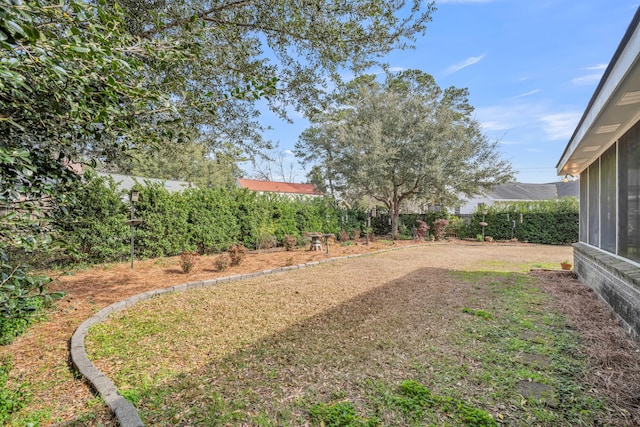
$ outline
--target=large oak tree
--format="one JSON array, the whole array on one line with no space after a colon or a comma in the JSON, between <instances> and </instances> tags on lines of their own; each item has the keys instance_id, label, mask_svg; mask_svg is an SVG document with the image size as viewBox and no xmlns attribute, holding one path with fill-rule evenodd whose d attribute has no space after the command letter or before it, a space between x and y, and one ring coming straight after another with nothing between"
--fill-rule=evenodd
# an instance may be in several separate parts
<instances>
[{"instance_id":1,"label":"large oak tree","mask_svg":"<svg viewBox=\"0 0 640 427\"><path fill-rule=\"evenodd\" d=\"M390 50L408 48L415 37L424 33L434 5L420 1L352 0L248 0L226 1L179 0L167 1L135 0L62 0L4 1L0 2L0 161L2 168L0 203L20 202L16 195L52 189L53 182L70 178L66 166L70 162L98 160L107 165L147 151L150 146L171 146L183 142L198 143L217 155L227 152L235 157L238 149L253 153L269 145L262 138L256 119L258 111L253 101L266 98L270 107L285 117L289 108L310 114L321 106L322 95L330 80L339 81L344 70L359 71L378 63Z\"/></svg>"},{"instance_id":2,"label":"large oak tree","mask_svg":"<svg viewBox=\"0 0 640 427\"><path fill-rule=\"evenodd\" d=\"M345 197L371 197L388 208L392 219L392 235L397 236L399 213L404 202L412 199L448 206L455 204L461 196L471 196L513 178L513 171L509 162L501 158L495 141L490 141L481 131L480 125L473 117L473 109L468 101L466 89L451 88L441 89L430 75L415 69L394 74L387 74L385 82L379 82L374 75L362 76L345 85L336 93L333 106L314 118L313 125L302 134L296 148L297 153L305 162L314 162L324 173L325 180Z\"/></svg>"}]
</instances>

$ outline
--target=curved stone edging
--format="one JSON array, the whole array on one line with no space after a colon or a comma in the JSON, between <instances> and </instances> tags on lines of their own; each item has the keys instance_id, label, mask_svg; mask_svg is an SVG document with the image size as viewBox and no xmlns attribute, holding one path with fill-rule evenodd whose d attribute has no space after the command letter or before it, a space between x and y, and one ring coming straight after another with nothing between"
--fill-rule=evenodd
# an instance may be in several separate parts
<instances>
[{"instance_id":1,"label":"curved stone edging","mask_svg":"<svg viewBox=\"0 0 640 427\"><path fill-rule=\"evenodd\" d=\"M212 286L223 283L282 273L287 271L298 270L323 263L352 258L372 255L385 252L420 246L421 245L409 245L393 248L376 251L370 253L356 254L333 258L329 258L297 265L277 268L247 274L227 276L215 279L185 283L157 290L145 292L107 306L81 324L71 337L70 350L71 362L76 369L101 396L111 411L116 417L121 427L145 427L134 405L120 395L114 383L90 361L86 353L84 342L90 327L107 319L111 314L133 306L141 301L147 300L159 295Z\"/></svg>"}]
</instances>

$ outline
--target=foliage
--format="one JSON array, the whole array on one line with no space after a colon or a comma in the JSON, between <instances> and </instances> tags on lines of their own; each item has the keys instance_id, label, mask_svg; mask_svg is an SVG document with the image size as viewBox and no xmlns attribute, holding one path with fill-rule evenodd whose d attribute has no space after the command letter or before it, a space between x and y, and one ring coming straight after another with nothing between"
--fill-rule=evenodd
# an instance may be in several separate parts
<instances>
[{"instance_id":1,"label":"foliage","mask_svg":"<svg viewBox=\"0 0 640 427\"><path fill-rule=\"evenodd\" d=\"M194 252L183 252L180 256L180 265L183 273L187 274L192 271L193 267L196 265L199 255L198 253Z\"/></svg>"},{"instance_id":2,"label":"foliage","mask_svg":"<svg viewBox=\"0 0 640 427\"><path fill-rule=\"evenodd\" d=\"M0 423L7 426L12 414L25 407L27 398L25 390L23 386L16 388L8 385L9 374L12 368L12 364L10 358L3 358L0 362Z\"/></svg>"},{"instance_id":3,"label":"foliage","mask_svg":"<svg viewBox=\"0 0 640 427\"><path fill-rule=\"evenodd\" d=\"M420 220L416 220L416 226L417 224L416 230L416 234L418 238L418 239L423 240L427 234L430 228L425 221Z\"/></svg>"},{"instance_id":4,"label":"foliage","mask_svg":"<svg viewBox=\"0 0 640 427\"><path fill-rule=\"evenodd\" d=\"M196 45L198 55L196 67L191 62L163 68L151 81L177 81L186 83L173 93L182 103L204 97L203 103L183 107L180 123L175 126L191 133L195 142L216 150L223 150L230 145L234 148L268 147L261 140L262 130L255 118L265 104L277 115L287 118L289 107L309 116L322 107L323 92L329 84L340 81L340 74L346 70L356 73L380 63L380 58L395 49L408 49L417 35L423 34L435 5L417 0L396 3L377 0L356 0L337 4L328 0L292 3L279 0L266 0L258 3L193 0L188 2L167 2L140 0L124 0L119 2L125 9L125 27L131 35L147 40L170 38L177 44ZM264 103L258 105L240 100L253 101L257 98L264 98ZM225 103L215 104L219 99L225 99Z\"/></svg>"},{"instance_id":5,"label":"foliage","mask_svg":"<svg viewBox=\"0 0 640 427\"><path fill-rule=\"evenodd\" d=\"M502 203L483 208L488 211L484 217L488 224L485 228L485 235L489 235L498 240L505 240L510 239L513 231L513 237L521 241L527 241L532 243L551 244L559 245L572 243L578 240L579 205L577 198L562 198L562 199L528 202L518 202ZM482 211L479 210L473 214L470 225L462 229L462 236L476 236L482 232L479 224L483 218Z\"/></svg>"},{"instance_id":6,"label":"foliage","mask_svg":"<svg viewBox=\"0 0 640 427\"><path fill-rule=\"evenodd\" d=\"M397 404L418 415L422 413L425 409L437 409L449 413L452 418L456 421L455 424L473 427L493 427L498 425L491 415L485 411L471 406L465 402L451 397L435 395L423 385L413 380L401 382L399 389L399 396L394 399Z\"/></svg>"},{"instance_id":7,"label":"foliage","mask_svg":"<svg viewBox=\"0 0 640 427\"><path fill-rule=\"evenodd\" d=\"M276 246L279 241L285 246L287 239L300 241L304 233L310 231L335 232L339 225L339 213L331 200L322 198L314 199L291 198L256 194L243 189L201 189L191 188L179 193L170 193L159 183L144 182L145 185L135 184L140 191L138 200L135 204L135 216L143 220L142 224L134 228L136 256L151 257L172 256L187 252L197 252L201 254L219 253L236 245L242 248L266 248ZM57 255L50 255L57 263L84 262L110 262L125 259L130 255L130 229L124 224L130 214L131 206L113 180L88 173L83 181L72 188L67 195L69 201L67 210L57 209L51 227L64 239L80 249L75 255L61 258Z\"/></svg>"},{"instance_id":8,"label":"foliage","mask_svg":"<svg viewBox=\"0 0 640 427\"><path fill-rule=\"evenodd\" d=\"M214 262L215 264L216 271L221 272L227 270L231 263L231 258L229 254L230 253L225 252L216 256L216 258Z\"/></svg>"},{"instance_id":9,"label":"foliage","mask_svg":"<svg viewBox=\"0 0 640 427\"><path fill-rule=\"evenodd\" d=\"M463 219L459 217L451 215L448 219L449 223L448 230L448 234L451 235L458 236L463 228L465 227L465 223Z\"/></svg>"},{"instance_id":10,"label":"foliage","mask_svg":"<svg viewBox=\"0 0 640 427\"><path fill-rule=\"evenodd\" d=\"M130 175L172 180L186 181L200 188L230 188L235 185L235 179L241 176L241 171L237 163L244 159L239 148L230 147L220 148L209 148L194 142L186 142L179 144L162 143L157 149L153 148L131 153L131 158L121 162L115 170ZM112 166L105 169L114 169Z\"/></svg>"},{"instance_id":11,"label":"foliage","mask_svg":"<svg viewBox=\"0 0 640 427\"><path fill-rule=\"evenodd\" d=\"M4 2L0 5L3 35L0 45L0 71L4 77L0 88L0 106L3 112L0 130L9 146L40 154L61 170L69 162L77 162L86 159L102 159L109 161L120 158L125 151L134 147L145 146L167 136L166 131L172 127L179 109L166 86L161 89L149 76L179 62L192 61L197 53L197 44L159 37L143 40L128 33L125 27L124 12L116 3L108 7L104 1L92 2L68 0L64 2L35 1L25 2ZM167 79L164 84L178 90L181 82ZM46 179L47 170L34 173L33 179Z\"/></svg>"},{"instance_id":12,"label":"foliage","mask_svg":"<svg viewBox=\"0 0 640 427\"><path fill-rule=\"evenodd\" d=\"M296 248L297 242L297 237L286 234L283 241L286 251L291 251Z\"/></svg>"},{"instance_id":13,"label":"foliage","mask_svg":"<svg viewBox=\"0 0 640 427\"><path fill-rule=\"evenodd\" d=\"M51 197L58 191L65 191L74 180L73 174L67 169L60 170L41 153L14 148L4 145L0 149L0 345L6 345L25 330L42 308L61 296L60 293L47 293L46 284L50 282L49 278L30 275L24 262L36 253L44 253L59 245L51 231L50 215L53 210L59 207L63 198ZM49 171L48 179L32 178L41 170Z\"/></svg>"},{"instance_id":14,"label":"foliage","mask_svg":"<svg viewBox=\"0 0 640 427\"><path fill-rule=\"evenodd\" d=\"M339 402L334 404L329 405L322 403L316 404L311 407L309 411L311 415L312 419L319 421L321 426L322 425L329 427L361 427L378 425L373 421L364 419L358 416L355 408L351 402Z\"/></svg>"},{"instance_id":15,"label":"foliage","mask_svg":"<svg viewBox=\"0 0 640 427\"><path fill-rule=\"evenodd\" d=\"M65 294L60 292L48 293L45 286L52 280L45 276L35 276L28 274L25 265L13 266L7 263L8 259L5 253L0 253L0 345L6 345L23 332L34 319L40 309L51 304L56 299L61 298Z\"/></svg>"},{"instance_id":16,"label":"foliage","mask_svg":"<svg viewBox=\"0 0 640 427\"><path fill-rule=\"evenodd\" d=\"M55 211L53 217L57 230L64 235L65 241L75 249L70 255L74 262L119 261L125 259L130 255L130 229L125 223L129 216L129 208L123 203L124 193L118 190L117 183L110 177L101 177L90 171L86 171L81 182L77 182L75 187L67 193L67 202L64 210L60 209Z\"/></svg>"},{"instance_id":17,"label":"foliage","mask_svg":"<svg viewBox=\"0 0 640 427\"><path fill-rule=\"evenodd\" d=\"M234 266L240 265L248 251L248 249L244 245L238 244L233 244L229 246L228 252L230 257L231 265Z\"/></svg>"},{"instance_id":18,"label":"foliage","mask_svg":"<svg viewBox=\"0 0 640 427\"><path fill-rule=\"evenodd\" d=\"M325 169L325 178L348 200L356 200L367 196L384 205L390 213L392 237L397 235L400 210L404 202L413 199L448 206L462 195L470 196L481 188L489 188L512 178L512 168L508 162L501 159L497 150L497 142L490 142L482 133L479 123L473 119L473 109L468 102L466 89L449 88L442 91L430 75L416 70L408 70L393 74L388 74L384 83L379 83L373 75L362 76L339 88L328 111L313 118L312 126L302 134L296 148L296 154L306 161L313 152Z\"/></svg>"},{"instance_id":19,"label":"foliage","mask_svg":"<svg viewBox=\"0 0 640 427\"><path fill-rule=\"evenodd\" d=\"M68 169L58 170L40 153L36 153L3 145L0 150L0 345L6 345L25 330L42 308L61 296L61 293L48 293L45 286L52 280L47 277L30 275L23 261L36 252L44 252L57 245L52 233L50 215L53 210L59 208L61 199L51 197L58 191L65 191L75 179ZM41 169L51 172L48 179L32 179Z\"/></svg>"},{"instance_id":20,"label":"foliage","mask_svg":"<svg viewBox=\"0 0 640 427\"><path fill-rule=\"evenodd\" d=\"M194 247L201 253L216 253L223 250L239 238L239 219L234 211L236 204L233 192L220 189L197 189L193 188L182 192L180 196L172 194L171 197L178 199L177 209L184 209L188 215L185 219L187 223L182 232L187 231L188 247Z\"/></svg>"},{"instance_id":21,"label":"foliage","mask_svg":"<svg viewBox=\"0 0 640 427\"><path fill-rule=\"evenodd\" d=\"M435 240L444 240L445 236L445 231L448 225L449 225L449 221L445 219L441 218L436 220L433 224L434 228L434 232Z\"/></svg>"}]
</instances>

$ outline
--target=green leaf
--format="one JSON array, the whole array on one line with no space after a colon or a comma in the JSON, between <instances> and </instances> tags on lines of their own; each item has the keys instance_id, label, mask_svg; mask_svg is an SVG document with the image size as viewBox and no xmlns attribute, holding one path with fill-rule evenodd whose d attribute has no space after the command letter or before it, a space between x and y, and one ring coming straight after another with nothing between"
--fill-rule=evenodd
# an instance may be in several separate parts
<instances>
[{"instance_id":1,"label":"green leaf","mask_svg":"<svg viewBox=\"0 0 640 427\"><path fill-rule=\"evenodd\" d=\"M88 53L92 51L88 48L83 46L72 46L72 48L71 49L76 52L83 53Z\"/></svg>"},{"instance_id":2,"label":"green leaf","mask_svg":"<svg viewBox=\"0 0 640 427\"><path fill-rule=\"evenodd\" d=\"M22 27L16 23L10 20L4 21L4 23L8 30L9 30L10 34L18 34L24 36L26 35Z\"/></svg>"}]
</instances>

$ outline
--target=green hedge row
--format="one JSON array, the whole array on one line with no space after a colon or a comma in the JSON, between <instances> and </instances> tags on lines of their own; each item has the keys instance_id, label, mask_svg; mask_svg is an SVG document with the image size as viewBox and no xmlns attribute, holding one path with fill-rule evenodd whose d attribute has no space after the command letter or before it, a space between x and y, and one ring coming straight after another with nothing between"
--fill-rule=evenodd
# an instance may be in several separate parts
<instances>
[{"instance_id":1,"label":"green hedge row","mask_svg":"<svg viewBox=\"0 0 640 427\"><path fill-rule=\"evenodd\" d=\"M357 209L343 210L333 200L326 198L302 199L270 194L263 195L243 189L187 189L179 193L169 193L162 185L146 182L144 186L140 185L139 201L134 204L136 217L145 221L134 229L136 257L150 257L173 256L185 251L196 251L203 254L224 251L232 244L241 243L251 249L260 249L282 244L286 234L300 239L307 232L338 233L341 229L350 232L359 229L365 233L366 211ZM73 194L66 195L70 203L54 217L54 224L61 237L77 250L58 262L108 262L127 260L130 255L130 228L126 224L131 212L128 195L119 190L111 178L88 174ZM578 204L576 199L564 199L555 201L510 203L488 207L484 220L487 224L484 234L500 240L511 238L514 220L513 236L522 241L550 244L568 244L578 240ZM433 220L447 218L459 237L475 237L483 233L479 224L483 219L482 211L478 211L472 217L466 227L455 217L445 212L432 212L425 214L402 214L399 226L400 235L409 236L418 219L426 221L433 228ZM372 232L377 235L387 235L390 231L388 215L380 213L372 219Z\"/></svg>"},{"instance_id":2,"label":"green hedge row","mask_svg":"<svg viewBox=\"0 0 640 427\"><path fill-rule=\"evenodd\" d=\"M563 199L529 202L514 202L497 204L486 208L486 215L482 215L482 208L473 214L468 225L460 230L459 236L474 238L483 233L480 224L483 220L488 224L484 230L484 235L499 240L506 240L514 237L521 241L527 241L533 243L560 245L572 243L578 241L579 203L576 198L563 198Z\"/></svg>"},{"instance_id":3,"label":"green hedge row","mask_svg":"<svg viewBox=\"0 0 640 427\"><path fill-rule=\"evenodd\" d=\"M323 198L303 199L270 194L263 195L243 189L187 189L179 193L170 193L160 184L147 183L140 187L139 201L134 204L136 218L143 219L143 223L134 229L136 257L155 257L176 255L184 251L197 251L201 253L215 253L225 250L233 243L241 243L251 249L263 248L282 243L285 235L290 235L300 238L307 232L336 233L341 229L341 212L332 200ZM125 260L130 256L130 227L124 223L130 218L131 206L127 194L120 191L110 177L89 176L70 198L70 204L56 215L55 223L63 239L78 249L70 261L101 262Z\"/></svg>"}]
</instances>

